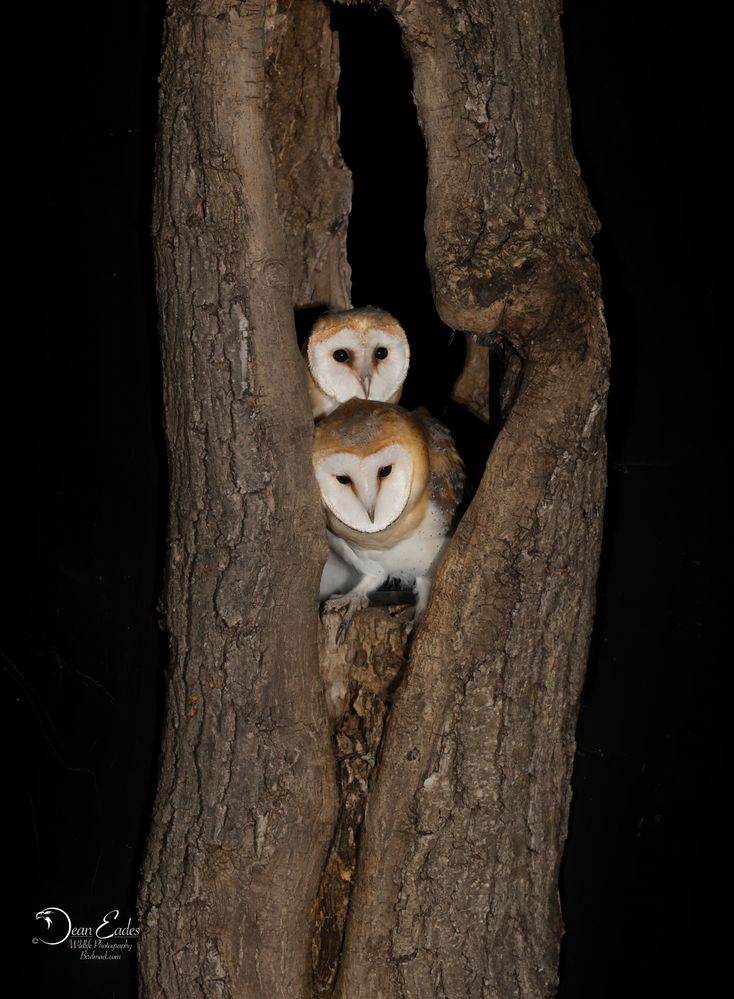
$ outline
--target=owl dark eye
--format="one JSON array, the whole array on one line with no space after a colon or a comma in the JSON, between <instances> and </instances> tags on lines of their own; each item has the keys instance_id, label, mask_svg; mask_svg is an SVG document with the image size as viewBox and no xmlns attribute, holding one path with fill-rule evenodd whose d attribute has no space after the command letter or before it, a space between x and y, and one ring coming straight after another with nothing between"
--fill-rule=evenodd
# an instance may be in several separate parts
<instances>
[{"instance_id":1,"label":"owl dark eye","mask_svg":"<svg viewBox=\"0 0 734 999\"><path fill-rule=\"evenodd\" d=\"M386 465L388 466L383 466L379 468L378 472L378 476L382 478L389 476L392 470L392 465Z\"/></svg>"},{"instance_id":2,"label":"owl dark eye","mask_svg":"<svg viewBox=\"0 0 734 999\"><path fill-rule=\"evenodd\" d=\"M342 349L338 349L333 353L333 357L337 362L342 363L346 362L349 358L349 354L347 350Z\"/></svg>"},{"instance_id":3,"label":"owl dark eye","mask_svg":"<svg viewBox=\"0 0 734 999\"><path fill-rule=\"evenodd\" d=\"M385 359L388 355L388 349L384 347L377 347L374 352L374 356L376 360L381 360Z\"/></svg>"},{"instance_id":4,"label":"owl dark eye","mask_svg":"<svg viewBox=\"0 0 734 999\"><path fill-rule=\"evenodd\" d=\"M351 478L347 475L337 475L336 478L339 483L346 485L351 483Z\"/></svg>"}]
</instances>

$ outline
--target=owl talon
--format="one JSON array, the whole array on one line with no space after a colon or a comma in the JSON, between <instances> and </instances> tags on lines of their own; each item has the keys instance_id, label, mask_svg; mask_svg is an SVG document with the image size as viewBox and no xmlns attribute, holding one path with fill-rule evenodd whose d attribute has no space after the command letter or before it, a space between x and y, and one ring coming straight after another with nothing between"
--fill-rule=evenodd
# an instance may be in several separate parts
<instances>
[{"instance_id":1,"label":"owl talon","mask_svg":"<svg viewBox=\"0 0 734 999\"><path fill-rule=\"evenodd\" d=\"M339 646L346 634L359 607L359 605L348 608L341 621L337 629L335 640L336 645Z\"/></svg>"},{"instance_id":2,"label":"owl talon","mask_svg":"<svg viewBox=\"0 0 734 999\"><path fill-rule=\"evenodd\" d=\"M339 646L347 631L350 623L350 620L346 614L344 618L340 623L337 630L335 638L335 644Z\"/></svg>"},{"instance_id":3,"label":"owl talon","mask_svg":"<svg viewBox=\"0 0 734 999\"><path fill-rule=\"evenodd\" d=\"M324 608L325 611L346 611L345 618L351 619L358 610L368 606L369 600L368 595L356 594L337 594L325 601Z\"/></svg>"},{"instance_id":4,"label":"owl talon","mask_svg":"<svg viewBox=\"0 0 734 999\"><path fill-rule=\"evenodd\" d=\"M336 636L336 645L340 644L354 617L358 610L368 606L369 600L366 595L354 595L347 594L343 595L336 595L324 602L324 613L344 610L345 612L337 629Z\"/></svg>"}]
</instances>

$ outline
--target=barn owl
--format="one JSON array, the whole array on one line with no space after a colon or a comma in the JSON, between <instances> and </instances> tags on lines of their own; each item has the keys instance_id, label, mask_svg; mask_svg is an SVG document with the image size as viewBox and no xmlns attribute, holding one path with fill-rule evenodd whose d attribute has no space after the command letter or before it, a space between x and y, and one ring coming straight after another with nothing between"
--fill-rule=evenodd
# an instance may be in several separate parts
<instances>
[{"instance_id":1,"label":"barn owl","mask_svg":"<svg viewBox=\"0 0 734 999\"><path fill-rule=\"evenodd\" d=\"M417 595L416 617L425 609L436 564L447 542L464 483L463 465L447 429L422 409L412 413L392 404L353 399L316 424L313 463L326 515L330 553L322 575L320 594L327 610L346 610L339 629L341 635L358 609L368 604L368 594L392 578L413 585Z\"/></svg>"},{"instance_id":2,"label":"barn owl","mask_svg":"<svg viewBox=\"0 0 734 999\"><path fill-rule=\"evenodd\" d=\"M410 355L408 342L402 327L389 313L373 308L362 308L326 314L317 321L310 334L304 351L307 364L310 400L315 419L329 414L340 404L352 398L397 402L408 370Z\"/></svg>"}]
</instances>

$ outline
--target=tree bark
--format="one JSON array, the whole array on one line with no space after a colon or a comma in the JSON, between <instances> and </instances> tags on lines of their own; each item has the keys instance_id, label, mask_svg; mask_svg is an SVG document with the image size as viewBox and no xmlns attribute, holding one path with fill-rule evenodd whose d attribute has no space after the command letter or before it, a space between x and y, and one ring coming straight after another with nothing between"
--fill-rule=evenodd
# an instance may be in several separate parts
<instances>
[{"instance_id":1,"label":"tree bark","mask_svg":"<svg viewBox=\"0 0 734 999\"><path fill-rule=\"evenodd\" d=\"M266 100L264 3L184 0L170 3L164 46L154 221L170 475L167 604L171 654L159 784L140 893L143 928L139 953L142 996L292 996L309 995L313 904L336 817L334 765L317 661L317 589L326 548L317 492L310 467L312 422L293 323L293 304L304 297L303 285L336 286L343 297L346 265L293 269L294 240L287 242L278 206ZM318 260L343 259L344 231L328 232L332 215L311 225L304 245L320 247ZM320 173L319 153L313 150L309 167L312 182ZM295 206L306 197L305 184L290 199ZM334 65L324 71L333 94ZM318 4L312 11L323 20L329 13ZM317 108L329 106L322 89ZM305 230L310 215L299 214Z\"/></svg>"},{"instance_id":2,"label":"tree bark","mask_svg":"<svg viewBox=\"0 0 734 999\"><path fill-rule=\"evenodd\" d=\"M388 728L367 812L337 991L343 999L443 996L539 997L553 995L562 925L557 884L567 820L576 713L591 628L605 477L604 420L608 357L598 275L591 253L594 220L573 158L558 5L550 2L434 3L391 3L413 66L415 100L428 151L427 255L439 314L453 327L476 333L481 343L500 330L524 361L521 390L490 456L482 482L442 564Z\"/></svg>"},{"instance_id":3,"label":"tree bark","mask_svg":"<svg viewBox=\"0 0 734 999\"><path fill-rule=\"evenodd\" d=\"M350 640L365 656L337 663L317 614L317 583L326 545L310 464L311 422L293 328L293 306L348 303L350 278L343 247L350 186L336 146L336 50L325 5L316 0L238 3L170 0L162 78L156 230L171 488L167 603L172 657L159 786L141 890L141 985L143 996L307 997L334 993L341 999L552 996L562 929L557 884L567 821L574 724L590 635L605 478L604 422L608 353L591 242L595 224L571 149L558 4L544 0L390 0L413 69L415 101L428 152L427 258L440 317L485 348L502 338L519 358L509 411L479 487L439 568L428 609L403 662L407 630L384 609L361 612ZM319 633L323 676L331 693L344 687L328 718L318 662ZM363 671L364 662L389 682L384 690Z\"/></svg>"},{"instance_id":4,"label":"tree bark","mask_svg":"<svg viewBox=\"0 0 734 999\"><path fill-rule=\"evenodd\" d=\"M490 363L489 348L477 344L474 334L466 334L466 355L462 371L452 390L451 396L453 400L463 405L478 418L486 423L490 423Z\"/></svg>"},{"instance_id":5,"label":"tree bark","mask_svg":"<svg viewBox=\"0 0 734 999\"><path fill-rule=\"evenodd\" d=\"M350 307L351 274L346 255L346 239L351 197L351 178L343 160L339 144L339 116L336 95L339 72L338 36L330 30L328 5L318 0L270 0L267 6L266 61L266 115L274 159L278 205L285 235L295 307L321 305L338 309Z\"/></svg>"}]
</instances>

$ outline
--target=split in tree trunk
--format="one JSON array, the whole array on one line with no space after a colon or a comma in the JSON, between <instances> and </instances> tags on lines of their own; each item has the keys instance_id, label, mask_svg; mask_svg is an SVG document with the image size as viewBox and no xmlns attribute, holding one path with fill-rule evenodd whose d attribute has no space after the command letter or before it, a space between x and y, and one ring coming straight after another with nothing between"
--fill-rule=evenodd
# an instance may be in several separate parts
<instances>
[{"instance_id":1,"label":"split in tree trunk","mask_svg":"<svg viewBox=\"0 0 734 999\"><path fill-rule=\"evenodd\" d=\"M508 361L502 399L508 414L477 490L438 569L429 606L403 663L406 611L362 611L342 652L328 652L331 623L319 624L316 593L327 546L309 458L312 426L293 323L293 307L349 304L345 238L351 186L338 149L337 43L321 0L170 1L162 71L155 230L171 487L167 595L171 658L160 777L140 894L141 995L304 999L333 993L341 999L424 999L460 996L533 999L554 994L561 931L557 882L567 820L575 718L590 634L605 474L603 431L608 355L591 242L595 223L572 155L557 4L547 0L390 1L413 72L415 104L428 151L427 257L439 316L485 351L501 337ZM334 676L351 648L353 673Z\"/></svg>"}]
</instances>

